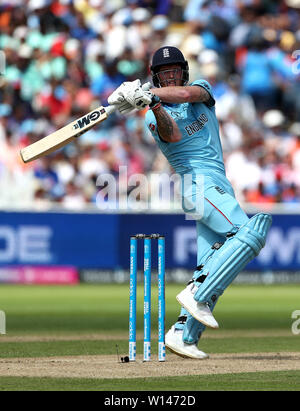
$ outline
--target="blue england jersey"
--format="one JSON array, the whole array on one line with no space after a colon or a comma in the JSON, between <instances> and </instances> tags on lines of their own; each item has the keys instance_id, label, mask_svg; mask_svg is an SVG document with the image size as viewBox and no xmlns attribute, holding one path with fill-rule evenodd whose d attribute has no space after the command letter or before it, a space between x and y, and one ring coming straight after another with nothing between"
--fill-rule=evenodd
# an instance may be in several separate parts
<instances>
[{"instance_id":1,"label":"blue england jersey","mask_svg":"<svg viewBox=\"0 0 300 411\"><path fill-rule=\"evenodd\" d=\"M201 174L206 174L212 171L216 171L225 175L225 170L222 150L219 133L219 125L215 113L215 102L212 93L210 84L204 80L197 80L189 85L202 87L209 92L211 99L206 103L193 103L171 104L163 103L164 108L177 124L181 132L182 136L181 141L172 143L165 142L161 139L158 133L156 120L152 111L148 110L145 118L146 124L151 132L159 147L177 174L182 174L192 173Z\"/></svg>"}]
</instances>

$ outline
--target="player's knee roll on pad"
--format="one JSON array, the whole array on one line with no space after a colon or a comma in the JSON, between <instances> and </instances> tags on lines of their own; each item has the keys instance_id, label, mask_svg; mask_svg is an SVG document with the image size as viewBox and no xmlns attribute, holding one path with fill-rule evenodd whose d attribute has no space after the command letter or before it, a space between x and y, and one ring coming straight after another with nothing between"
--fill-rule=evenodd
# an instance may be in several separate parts
<instances>
[{"instance_id":1,"label":"player's knee roll on pad","mask_svg":"<svg viewBox=\"0 0 300 411\"><path fill-rule=\"evenodd\" d=\"M217 299L231 283L243 268L256 256L257 256L265 244L268 231L271 225L272 219L269 214L260 213L252 217L247 223L240 227L236 234L227 240L224 244L209 260L204 268L203 273L206 277L205 281L201 283L194 295L194 298L197 302L208 303L211 307Z\"/></svg>"}]
</instances>

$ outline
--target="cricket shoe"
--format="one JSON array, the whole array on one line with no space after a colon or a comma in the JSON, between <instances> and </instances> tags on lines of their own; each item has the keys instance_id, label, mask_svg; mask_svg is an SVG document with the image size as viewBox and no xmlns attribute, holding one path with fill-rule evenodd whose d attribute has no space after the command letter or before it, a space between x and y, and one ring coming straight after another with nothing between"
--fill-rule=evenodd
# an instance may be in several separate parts
<instances>
[{"instance_id":1,"label":"cricket shoe","mask_svg":"<svg viewBox=\"0 0 300 411\"><path fill-rule=\"evenodd\" d=\"M220 328L212 313L207 303L201 303L197 302L194 298L194 293L196 289L193 284L188 285L185 289L176 296L177 301L197 320L207 326L215 329Z\"/></svg>"},{"instance_id":2,"label":"cricket shoe","mask_svg":"<svg viewBox=\"0 0 300 411\"><path fill-rule=\"evenodd\" d=\"M183 334L183 330L175 330L174 324L166 335L165 340L166 347L172 352L180 356L185 358L198 359L204 359L209 358L209 355L198 349L196 344L188 344L184 343L182 338Z\"/></svg>"}]
</instances>

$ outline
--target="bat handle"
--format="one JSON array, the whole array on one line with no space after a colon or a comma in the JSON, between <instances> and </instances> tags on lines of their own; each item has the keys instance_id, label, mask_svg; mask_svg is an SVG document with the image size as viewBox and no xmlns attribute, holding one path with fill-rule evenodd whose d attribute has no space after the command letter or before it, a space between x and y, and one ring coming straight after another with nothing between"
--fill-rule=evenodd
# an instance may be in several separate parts
<instances>
[{"instance_id":1,"label":"bat handle","mask_svg":"<svg viewBox=\"0 0 300 411\"><path fill-rule=\"evenodd\" d=\"M117 105L108 105L110 106L106 106L105 109L106 112L108 116L110 115L117 110L118 106L117 108Z\"/></svg>"},{"instance_id":2,"label":"bat handle","mask_svg":"<svg viewBox=\"0 0 300 411\"><path fill-rule=\"evenodd\" d=\"M117 110L118 106L116 105L110 105L105 107L105 110L108 116L110 115ZM149 91L151 87L151 83L149 82L146 83L142 85L142 89L145 91Z\"/></svg>"}]
</instances>

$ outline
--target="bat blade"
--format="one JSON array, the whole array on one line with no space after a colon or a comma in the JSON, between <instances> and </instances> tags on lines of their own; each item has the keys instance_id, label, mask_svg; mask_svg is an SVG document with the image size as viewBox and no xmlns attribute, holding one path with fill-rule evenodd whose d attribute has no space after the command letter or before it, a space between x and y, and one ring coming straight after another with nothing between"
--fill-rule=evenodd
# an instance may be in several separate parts
<instances>
[{"instance_id":1,"label":"bat blade","mask_svg":"<svg viewBox=\"0 0 300 411\"><path fill-rule=\"evenodd\" d=\"M94 110L45 137L25 147L20 151L20 155L24 163L30 162L47 154L49 154L73 141L78 137L99 123L105 120L109 114L102 105Z\"/></svg>"}]
</instances>

